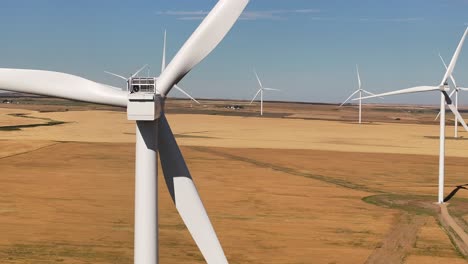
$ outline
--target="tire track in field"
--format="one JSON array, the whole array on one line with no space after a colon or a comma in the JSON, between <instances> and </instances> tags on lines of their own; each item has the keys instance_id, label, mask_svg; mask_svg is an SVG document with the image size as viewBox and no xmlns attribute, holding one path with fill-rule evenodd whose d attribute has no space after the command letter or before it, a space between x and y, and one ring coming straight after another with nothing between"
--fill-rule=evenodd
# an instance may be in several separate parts
<instances>
[{"instance_id":1,"label":"tire track in field","mask_svg":"<svg viewBox=\"0 0 468 264\"><path fill-rule=\"evenodd\" d=\"M468 235L463 228L459 226L452 216L448 213L447 204L441 204L440 207L439 218L441 221L443 226L446 231L452 238L452 243L460 252L463 256L468 257Z\"/></svg>"},{"instance_id":2,"label":"tire track in field","mask_svg":"<svg viewBox=\"0 0 468 264\"><path fill-rule=\"evenodd\" d=\"M384 193L383 191L373 188L359 184L344 180L326 176L312 173L299 171L295 169L270 163L260 161L243 156L239 156L221 151L222 150L216 150L208 147L196 146L188 146L188 148L201 152L212 154L226 158L247 163L254 165L258 167L266 168L281 172L292 175L297 176L318 180L327 183L339 186L340 187L372 193Z\"/></svg>"},{"instance_id":3,"label":"tire track in field","mask_svg":"<svg viewBox=\"0 0 468 264\"><path fill-rule=\"evenodd\" d=\"M427 216L408 214L410 213L403 212L398 215L398 219L393 225L389 232L381 242L368 257L364 264L372 264L403 263L413 248L416 242L418 233L420 229L427 222Z\"/></svg>"},{"instance_id":4,"label":"tire track in field","mask_svg":"<svg viewBox=\"0 0 468 264\"><path fill-rule=\"evenodd\" d=\"M44 149L55 146L59 144L62 144L62 142L56 142L51 144L43 146L33 149L17 153L5 156L0 157L0 160L9 158L18 156L27 154Z\"/></svg>"}]
</instances>

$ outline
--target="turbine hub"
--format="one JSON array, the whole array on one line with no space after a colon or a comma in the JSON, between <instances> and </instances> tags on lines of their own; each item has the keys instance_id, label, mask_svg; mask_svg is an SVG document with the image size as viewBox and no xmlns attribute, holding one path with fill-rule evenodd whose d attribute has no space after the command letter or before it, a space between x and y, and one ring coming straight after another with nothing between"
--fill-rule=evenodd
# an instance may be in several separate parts
<instances>
[{"instance_id":1,"label":"turbine hub","mask_svg":"<svg viewBox=\"0 0 468 264\"><path fill-rule=\"evenodd\" d=\"M450 91L450 87L449 87L448 83L444 83L444 85L439 86L439 88L441 91L445 91L446 92Z\"/></svg>"}]
</instances>

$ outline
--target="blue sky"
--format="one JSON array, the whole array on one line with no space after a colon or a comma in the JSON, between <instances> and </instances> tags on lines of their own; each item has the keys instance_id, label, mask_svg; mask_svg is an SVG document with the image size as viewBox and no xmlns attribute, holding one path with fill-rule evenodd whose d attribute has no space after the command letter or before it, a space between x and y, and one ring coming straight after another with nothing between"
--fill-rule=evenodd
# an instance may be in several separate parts
<instances>
[{"instance_id":1,"label":"blue sky","mask_svg":"<svg viewBox=\"0 0 468 264\"><path fill-rule=\"evenodd\" d=\"M338 102L345 99L357 86L355 65L359 64L364 88L373 92L381 92L423 84L434 85L440 83L444 70L437 55L439 51L449 61L468 22L468 0L369 0L363 1L341 0L252 0L245 14L217 49L182 81L181 85L196 97L209 98L249 99L255 94L257 85L251 69L256 68L265 85L283 90L281 93L268 93L265 99L316 102ZM148 62L153 74L159 73L164 29L168 29L168 60L172 57L200 22L200 18L215 4L214 0L129 1L95 0L68 1L64 0L3 0L0 12L0 30L2 37L0 44L0 67L34 68L67 72L112 85L124 86L120 81L103 73L106 69L126 76ZM392 102L436 104L439 100L437 94L390 97L383 102ZM460 85L468 86L468 47L464 48L454 75ZM174 91L173 96L181 96Z\"/></svg>"}]
</instances>

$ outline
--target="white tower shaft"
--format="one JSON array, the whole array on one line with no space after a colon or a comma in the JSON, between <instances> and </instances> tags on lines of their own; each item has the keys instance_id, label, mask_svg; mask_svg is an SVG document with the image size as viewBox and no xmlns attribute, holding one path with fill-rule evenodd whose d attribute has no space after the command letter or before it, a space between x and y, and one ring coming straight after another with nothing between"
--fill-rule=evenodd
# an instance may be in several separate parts
<instances>
[{"instance_id":1,"label":"white tower shaft","mask_svg":"<svg viewBox=\"0 0 468 264\"><path fill-rule=\"evenodd\" d=\"M359 99L359 124L363 123L362 122L362 99ZM362 98L362 92L360 89L359 94L359 98Z\"/></svg>"},{"instance_id":2,"label":"white tower shaft","mask_svg":"<svg viewBox=\"0 0 468 264\"><path fill-rule=\"evenodd\" d=\"M263 116L263 87L261 90L261 116Z\"/></svg>"},{"instance_id":3,"label":"white tower shaft","mask_svg":"<svg viewBox=\"0 0 468 264\"><path fill-rule=\"evenodd\" d=\"M457 138L458 138L458 118L459 117L455 116L455 123L454 128L455 132L454 137ZM458 90L456 90L455 99L455 107L458 111Z\"/></svg>"},{"instance_id":4,"label":"white tower shaft","mask_svg":"<svg viewBox=\"0 0 468 264\"><path fill-rule=\"evenodd\" d=\"M438 203L440 204L444 203L444 188L445 166L445 113L446 115L445 106L445 98L443 93L441 93L440 114L441 112L440 119L440 144L439 165L439 182L438 199Z\"/></svg>"},{"instance_id":5,"label":"white tower shaft","mask_svg":"<svg viewBox=\"0 0 468 264\"><path fill-rule=\"evenodd\" d=\"M158 211L157 174L158 120L154 121L137 121L136 132L136 152L135 197L135 219L134 242L134 264L158 264Z\"/></svg>"}]
</instances>

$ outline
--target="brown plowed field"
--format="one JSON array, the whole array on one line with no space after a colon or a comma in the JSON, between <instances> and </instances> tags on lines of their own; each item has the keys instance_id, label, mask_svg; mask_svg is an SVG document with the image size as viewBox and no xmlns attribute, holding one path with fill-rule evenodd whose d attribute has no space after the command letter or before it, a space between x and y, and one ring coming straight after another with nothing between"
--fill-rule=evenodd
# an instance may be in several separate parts
<instances>
[{"instance_id":1,"label":"brown plowed field","mask_svg":"<svg viewBox=\"0 0 468 264\"><path fill-rule=\"evenodd\" d=\"M360 126L345 120L319 120L276 117L263 118L239 115L173 113L168 116L225 251L231 263L466 263L445 230L440 225L432 207L437 192L438 126L429 122L429 114L415 115L416 122L390 123L374 122ZM124 112L116 112L109 109L91 111L39 112L30 105L27 110L19 108L0 109L0 259L0 263L132 263L133 235L134 125L126 120ZM160 176L160 263L204 263L202 258L174 208L163 181ZM447 195L458 186L468 183L465 172L468 159L468 140L447 140ZM460 188L450 201L449 211L463 229L468 215L468 190ZM2 131L1 127L41 123L47 120L67 122L60 125L29 127ZM384 112L370 109L369 115L376 116ZM10 115L20 113L38 119ZM326 111L321 105L317 111ZM345 113L354 111L346 108Z\"/></svg>"}]
</instances>

